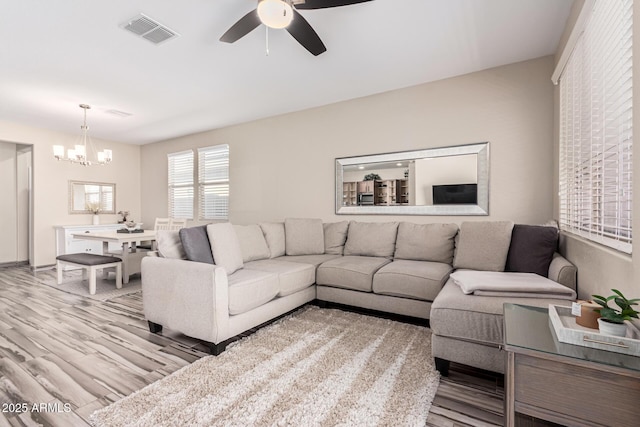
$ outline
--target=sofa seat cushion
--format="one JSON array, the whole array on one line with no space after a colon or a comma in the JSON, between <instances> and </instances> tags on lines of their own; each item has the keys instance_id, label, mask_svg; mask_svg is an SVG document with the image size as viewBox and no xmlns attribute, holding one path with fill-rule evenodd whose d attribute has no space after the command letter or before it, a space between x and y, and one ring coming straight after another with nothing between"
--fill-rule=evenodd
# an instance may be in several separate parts
<instances>
[{"instance_id":1,"label":"sofa seat cushion","mask_svg":"<svg viewBox=\"0 0 640 427\"><path fill-rule=\"evenodd\" d=\"M489 297L485 296L465 295L457 284L453 283L453 279L449 279L432 304L430 316L430 326L433 333L442 336L495 346L503 345L503 303L513 303L547 308L549 304L562 305L571 305L570 301L565 300L538 298Z\"/></svg>"},{"instance_id":2,"label":"sofa seat cushion","mask_svg":"<svg viewBox=\"0 0 640 427\"><path fill-rule=\"evenodd\" d=\"M270 301L277 296L279 289L279 284L278 275L268 272L245 269L243 268L228 277L229 303L229 314L234 315L243 313L260 306Z\"/></svg>"},{"instance_id":3,"label":"sofa seat cushion","mask_svg":"<svg viewBox=\"0 0 640 427\"><path fill-rule=\"evenodd\" d=\"M289 256L285 256L276 258L277 260L281 260L289 262L302 263L314 265L316 268L320 265L328 261L341 257L340 255L328 254L324 254L320 255L311 255Z\"/></svg>"},{"instance_id":4,"label":"sofa seat cushion","mask_svg":"<svg viewBox=\"0 0 640 427\"><path fill-rule=\"evenodd\" d=\"M391 262L389 259L376 257L356 256L345 256L333 259L322 264L318 267L316 280L317 284L337 287L368 292L372 292L372 283L374 274L382 267Z\"/></svg>"},{"instance_id":5,"label":"sofa seat cushion","mask_svg":"<svg viewBox=\"0 0 640 427\"><path fill-rule=\"evenodd\" d=\"M428 301L433 301L439 293L453 268L448 264L437 262L402 260L397 260L386 265L376 272L373 278L373 292L379 294L411 298Z\"/></svg>"},{"instance_id":6,"label":"sofa seat cushion","mask_svg":"<svg viewBox=\"0 0 640 427\"><path fill-rule=\"evenodd\" d=\"M278 260L266 259L268 260L261 260L245 263L244 268L250 270L254 270L278 274L279 288L278 296L286 296L308 287L315 283L315 275L316 269L314 265L308 264L290 262Z\"/></svg>"}]
</instances>

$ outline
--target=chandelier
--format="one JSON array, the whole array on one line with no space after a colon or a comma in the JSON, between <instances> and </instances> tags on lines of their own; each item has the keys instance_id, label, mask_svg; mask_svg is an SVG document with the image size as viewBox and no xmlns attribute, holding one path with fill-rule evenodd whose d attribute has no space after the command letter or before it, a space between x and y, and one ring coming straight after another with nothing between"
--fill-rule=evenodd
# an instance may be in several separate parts
<instances>
[{"instance_id":1,"label":"chandelier","mask_svg":"<svg viewBox=\"0 0 640 427\"><path fill-rule=\"evenodd\" d=\"M77 163L85 166L98 165L104 165L112 162L112 151L107 149L97 152L88 134L87 117L87 110L91 108L88 104L81 104L78 106L84 110L84 122L81 128L80 142L73 148L67 149L65 158L65 147L61 145L53 145L54 157L58 160L68 161L73 163Z\"/></svg>"}]
</instances>

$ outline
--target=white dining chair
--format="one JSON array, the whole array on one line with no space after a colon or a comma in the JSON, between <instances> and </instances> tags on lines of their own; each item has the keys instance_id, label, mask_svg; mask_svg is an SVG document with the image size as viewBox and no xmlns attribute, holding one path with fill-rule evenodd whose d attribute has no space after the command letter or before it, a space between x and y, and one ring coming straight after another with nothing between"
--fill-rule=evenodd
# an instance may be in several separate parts
<instances>
[{"instance_id":1,"label":"white dining chair","mask_svg":"<svg viewBox=\"0 0 640 427\"><path fill-rule=\"evenodd\" d=\"M171 230L171 223L172 219L168 218L156 218L155 220L154 227L154 231L165 230Z\"/></svg>"},{"instance_id":2,"label":"white dining chair","mask_svg":"<svg viewBox=\"0 0 640 427\"><path fill-rule=\"evenodd\" d=\"M170 221L169 227L168 229L173 231L177 231L187 226L186 225L187 220L185 219L179 219L171 218Z\"/></svg>"}]
</instances>

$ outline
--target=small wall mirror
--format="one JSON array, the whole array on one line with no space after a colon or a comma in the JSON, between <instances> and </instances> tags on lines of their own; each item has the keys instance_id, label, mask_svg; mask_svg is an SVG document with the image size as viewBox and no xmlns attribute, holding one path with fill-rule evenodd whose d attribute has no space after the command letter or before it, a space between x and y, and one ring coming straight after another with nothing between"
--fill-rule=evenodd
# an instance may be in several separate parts
<instances>
[{"instance_id":1,"label":"small wall mirror","mask_svg":"<svg viewBox=\"0 0 640 427\"><path fill-rule=\"evenodd\" d=\"M115 184L90 182L69 181L69 201L70 213L75 214L99 213L115 214Z\"/></svg>"},{"instance_id":2,"label":"small wall mirror","mask_svg":"<svg viewBox=\"0 0 640 427\"><path fill-rule=\"evenodd\" d=\"M336 158L336 214L395 214L418 215L489 215L489 142L481 143L383 154L341 158Z\"/></svg>"}]
</instances>

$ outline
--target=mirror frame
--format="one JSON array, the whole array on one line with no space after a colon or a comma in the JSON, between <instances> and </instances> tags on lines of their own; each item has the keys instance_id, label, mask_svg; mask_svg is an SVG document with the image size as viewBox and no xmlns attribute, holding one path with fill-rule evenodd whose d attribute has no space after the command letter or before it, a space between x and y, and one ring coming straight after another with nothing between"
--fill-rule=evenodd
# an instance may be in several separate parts
<instances>
[{"instance_id":1,"label":"mirror frame","mask_svg":"<svg viewBox=\"0 0 640 427\"><path fill-rule=\"evenodd\" d=\"M81 181L75 181L69 180L69 214L89 214L93 213L88 209L84 208L86 209L81 210L75 209L73 204L74 200L74 185L96 185L101 187L106 186L112 187L113 199L113 203L112 210L104 210L100 211L100 214L116 214L116 208L115 204L116 198L116 184L114 183L95 182Z\"/></svg>"},{"instance_id":2,"label":"mirror frame","mask_svg":"<svg viewBox=\"0 0 640 427\"><path fill-rule=\"evenodd\" d=\"M335 158L335 198L336 214L343 214L366 215L371 214L394 215L447 215L451 216L482 215L489 215L489 142L482 142L473 144L433 148L410 151L341 158ZM342 206L343 192L343 167L356 164L386 162L395 162L419 159L464 155L477 154L477 170L478 180L477 184L478 192L476 205L434 205L412 206Z\"/></svg>"}]
</instances>

